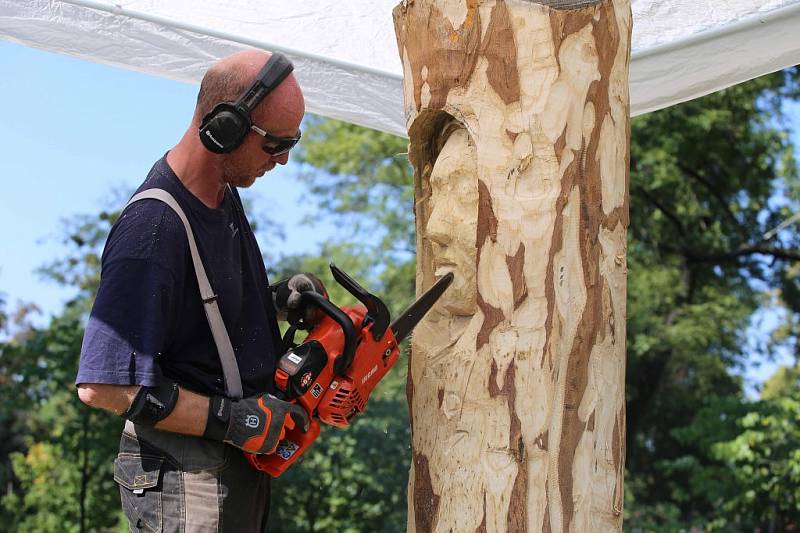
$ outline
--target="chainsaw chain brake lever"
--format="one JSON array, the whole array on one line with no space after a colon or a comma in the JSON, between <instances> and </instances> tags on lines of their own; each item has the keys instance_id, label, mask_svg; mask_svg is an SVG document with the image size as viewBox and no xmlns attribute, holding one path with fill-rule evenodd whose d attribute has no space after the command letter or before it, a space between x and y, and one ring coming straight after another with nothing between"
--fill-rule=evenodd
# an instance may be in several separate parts
<instances>
[{"instance_id":1,"label":"chainsaw chain brake lever","mask_svg":"<svg viewBox=\"0 0 800 533\"><path fill-rule=\"evenodd\" d=\"M373 324L370 331L372 332L373 340L380 341L388 327L390 322L390 314L388 309L382 300L370 293L365 289L349 275L332 263L330 263L330 269L335 280L358 300L367 308L367 316L364 321L371 320Z\"/></svg>"},{"instance_id":2,"label":"chainsaw chain brake lever","mask_svg":"<svg viewBox=\"0 0 800 533\"><path fill-rule=\"evenodd\" d=\"M342 376L352 363L355 354L357 339L355 328L351 319L340 309L323 296L314 291L306 291L301 293L301 301L314 304L341 326L344 336L344 346L342 354L339 355L334 362L334 373Z\"/></svg>"}]
</instances>

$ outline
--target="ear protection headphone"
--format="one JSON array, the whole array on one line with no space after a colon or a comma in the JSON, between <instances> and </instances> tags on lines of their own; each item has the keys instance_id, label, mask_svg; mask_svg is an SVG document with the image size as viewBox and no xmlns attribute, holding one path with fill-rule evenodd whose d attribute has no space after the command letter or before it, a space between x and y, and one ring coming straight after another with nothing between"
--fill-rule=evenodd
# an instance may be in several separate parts
<instances>
[{"instance_id":1,"label":"ear protection headphone","mask_svg":"<svg viewBox=\"0 0 800 533\"><path fill-rule=\"evenodd\" d=\"M250 115L257 105L285 79L293 70L293 65L283 54L273 53L256 78L252 85L234 103L226 102L219 103L203 118L199 132L202 143L210 151L219 154L230 153L242 144L252 125Z\"/></svg>"}]
</instances>

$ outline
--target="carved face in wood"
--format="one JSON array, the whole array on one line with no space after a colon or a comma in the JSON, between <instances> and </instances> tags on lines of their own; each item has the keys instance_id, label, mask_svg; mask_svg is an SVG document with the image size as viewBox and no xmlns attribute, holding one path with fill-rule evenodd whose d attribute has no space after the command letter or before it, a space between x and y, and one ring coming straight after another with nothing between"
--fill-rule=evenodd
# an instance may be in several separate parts
<instances>
[{"instance_id":1,"label":"carved face in wood","mask_svg":"<svg viewBox=\"0 0 800 533\"><path fill-rule=\"evenodd\" d=\"M429 202L432 209L425 228L425 237L432 242L435 274L437 278L448 272L454 272L454 283L444 294L441 301L444 308L454 315L470 315L476 313L476 244L478 203L477 153L473 142L465 129L460 126L450 133L439 153L430 175L431 196Z\"/></svg>"}]
</instances>

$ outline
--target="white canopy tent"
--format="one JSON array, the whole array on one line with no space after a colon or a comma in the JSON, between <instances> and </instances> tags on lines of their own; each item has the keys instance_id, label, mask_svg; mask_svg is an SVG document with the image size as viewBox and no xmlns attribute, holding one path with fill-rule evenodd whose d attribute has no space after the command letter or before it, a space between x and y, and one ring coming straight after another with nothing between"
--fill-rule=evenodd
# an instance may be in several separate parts
<instances>
[{"instance_id":1,"label":"white canopy tent","mask_svg":"<svg viewBox=\"0 0 800 533\"><path fill-rule=\"evenodd\" d=\"M243 47L257 47L285 52L293 60L311 112L402 135L406 132L402 99L402 70L396 46L391 13L398 0L186 0L0 0L0 38L171 79L197 83L211 62ZM633 0L634 23L631 74L631 109L634 116L695 98L754 77L800 63L800 0Z\"/></svg>"}]
</instances>

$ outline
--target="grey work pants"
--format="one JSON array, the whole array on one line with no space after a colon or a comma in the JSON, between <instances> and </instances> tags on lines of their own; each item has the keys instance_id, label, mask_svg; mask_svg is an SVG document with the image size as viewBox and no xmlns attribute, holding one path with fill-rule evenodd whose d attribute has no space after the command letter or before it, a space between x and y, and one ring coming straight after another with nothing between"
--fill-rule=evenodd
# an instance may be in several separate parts
<instances>
[{"instance_id":1,"label":"grey work pants","mask_svg":"<svg viewBox=\"0 0 800 533\"><path fill-rule=\"evenodd\" d=\"M252 468L239 450L228 445L199 438L161 431L127 422L121 438L119 452L114 465L114 477L120 488L122 506L132 532L259 532L263 530L268 514L270 487L270 477Z\"/></svg>"}]
</instances>

